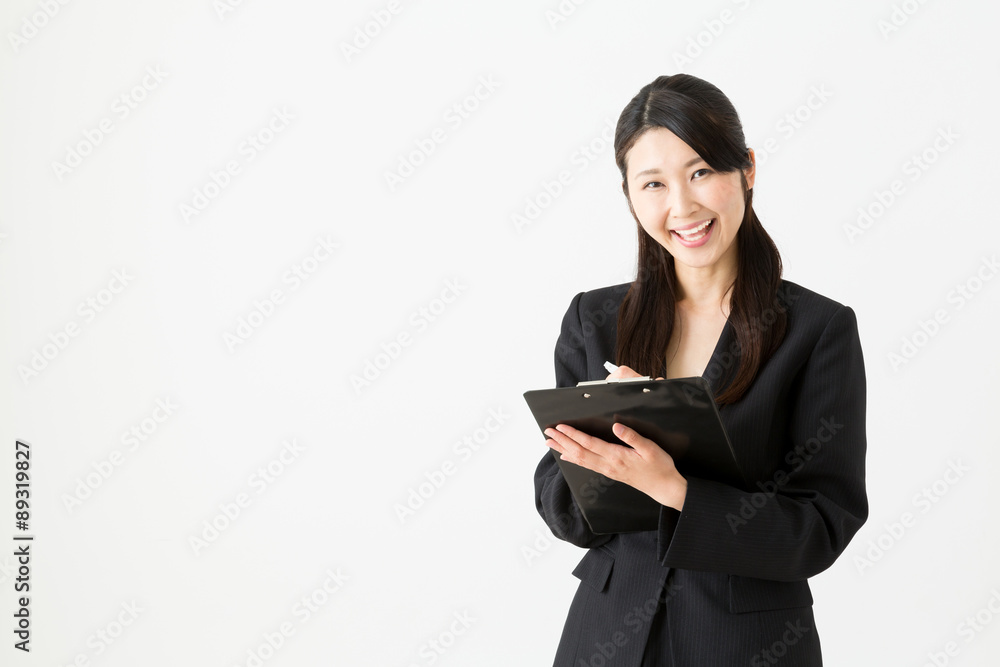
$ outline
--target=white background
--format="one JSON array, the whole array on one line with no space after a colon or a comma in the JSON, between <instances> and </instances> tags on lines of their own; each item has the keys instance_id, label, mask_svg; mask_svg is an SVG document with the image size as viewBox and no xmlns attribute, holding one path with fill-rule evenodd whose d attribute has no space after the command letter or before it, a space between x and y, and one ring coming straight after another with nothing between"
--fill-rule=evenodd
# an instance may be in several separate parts
<instances>
[{"instance_id":1,"label":"white background","mask_svg":"<svg viewBox=\"0 0 1000 667\"><path fill-rule=\"evenodd\" d=\"M0 330L2 411L0 425L0 663L32 665L255 665L430 665L549 665L577 580L569 574L583 551L550 538L533 505L533 468L546 449L521 393L554 385L553 350L561 318L574 294L634 277L635 231L604 129L638 90L659 75L687 71L716 84L731 98L761 159L754 201L785 262L785 277L856 309L867 366L870 519L833 568L812 579L818 628L829 665L890 665L993 665L1000 652L1000 605L996 330L1000 284L986 260L997 261L997 4L984 2L598 2L505 2L413 1L337 3L249 0L233 8L208 0L163 2L7 0L0 16ZM31 655L14 650L14 440L31 443ZM421 164L392 187L385 178L412 156ZM267 318L251 314L275 289L284 297ZM258 325L237 345L226 341L248 317ZM398 511L423 484L423 505L401 518ZM316 269L297 287L284 276L297 265ZM218 189L212 178L232 160L240 170ZM544 186L566 170L569 184L547 199ZM242 493L250 500L233 520L223 514ZM381 366L360 389L354 382L369 362ZM502 427L484 436L491 410L504 414ZM280 473L263 485L254 472L269 465ZM308 596L321 601L307 619L298 606ZM339 246L316 260L318 238ZM455 445L468 437L483 442L477 451ZM299 451L274 464L292 439ZM145 427L142 442L122 438ZM874 215L857 227L860 207Z\"/></svg>"}]
</instances>

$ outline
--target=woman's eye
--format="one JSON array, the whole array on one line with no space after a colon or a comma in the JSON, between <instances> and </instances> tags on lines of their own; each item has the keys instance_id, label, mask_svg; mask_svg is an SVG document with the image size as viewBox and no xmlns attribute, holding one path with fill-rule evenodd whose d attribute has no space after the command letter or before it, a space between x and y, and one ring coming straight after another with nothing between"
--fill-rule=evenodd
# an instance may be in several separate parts
<instances>
[{"instance_id":1,"label":"woman's eye","mask_svg":"<svg viewBox=\"0 0 1000 667\"><path fill-rule=\"evenodd\" d=\"M650 182L645 185L643 189L651 189L651 185L653 190L654 189L658 186L662 186L662 184L654 181L655 182Z\"/></svg>"},{"instance_id":2,"label":"woman's eye","mask_svg":"<svg viewBox=\"0 0 1000 667\"><path fill-rule=\"evenodd\" d=\"M698 177L700 173L701 174L706 175L710 173L710 170L706 168L703 168L698 170L694 173L694 177Z\"/></svg>"}]
</instances>

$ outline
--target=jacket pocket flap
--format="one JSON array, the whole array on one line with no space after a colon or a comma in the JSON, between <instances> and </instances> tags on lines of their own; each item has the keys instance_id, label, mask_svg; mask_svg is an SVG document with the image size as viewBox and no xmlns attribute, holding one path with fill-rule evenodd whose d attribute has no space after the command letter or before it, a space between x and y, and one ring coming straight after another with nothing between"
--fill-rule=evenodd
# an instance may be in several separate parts
<instances>
[{"instance_id":1,"label":"jacket pocket flap","mask_svg":"<svg viewBox=\"0 0 1000 667\"><path fill-rule=\"evenodd\" d=\"M778 581L731 575L729 575L729 605L731 613L742 613L758 611L811 606L814 602L807 581Z\"/></svg>"},{"instance_id":2,"label":"jacket pocket flap","mask_svg":"<svg viewBox=\"0 0 1000 667\"><path fill-rule=\"evenodd\" d=\"M591 548L573 571L572 574L601 593L606 586L614 564L614 557L602 548Z\"/></svg>"}]
</instances>

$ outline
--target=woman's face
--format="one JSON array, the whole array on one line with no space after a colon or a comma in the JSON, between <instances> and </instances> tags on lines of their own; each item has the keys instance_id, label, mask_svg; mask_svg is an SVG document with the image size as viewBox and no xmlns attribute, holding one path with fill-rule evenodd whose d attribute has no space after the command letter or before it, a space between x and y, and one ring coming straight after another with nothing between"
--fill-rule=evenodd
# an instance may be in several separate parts
<instances>
[{"instance_id":1,"label":"woman's face","mask_svg":"<svg viewBox=\"0 0 1000 667\"><path fill-rule=\"evenodd\" d=\"M672 255L675 261L692 268L735 266L736 250L735 238L744 216L745 206L740 172L720 173L715 171L688 145L666 128L651 128L640 136L626 156L628 193L631 206L643 229ZM753 187L755 169L752 165L745 173L748 188Z\"/></svg>"}]
</instances>

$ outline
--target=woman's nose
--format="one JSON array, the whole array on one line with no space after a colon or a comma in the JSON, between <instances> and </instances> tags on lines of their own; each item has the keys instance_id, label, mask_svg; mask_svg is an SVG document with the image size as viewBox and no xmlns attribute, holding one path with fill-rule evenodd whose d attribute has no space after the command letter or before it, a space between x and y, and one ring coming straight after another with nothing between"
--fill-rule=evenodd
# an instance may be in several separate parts
<instances>
[{"instance_id":1,"label":"woman's nose","mask_svg":"<svg viewBox=\"0 0 1000 667\"><path fill-rule=\"evenodd\" d=\"M696 212L696 206L693 194L688 186L680 186L671 189L668 193L667 202L670 213L673 217L680 218L686 218Z\"/></svg>"}]
</instances>

